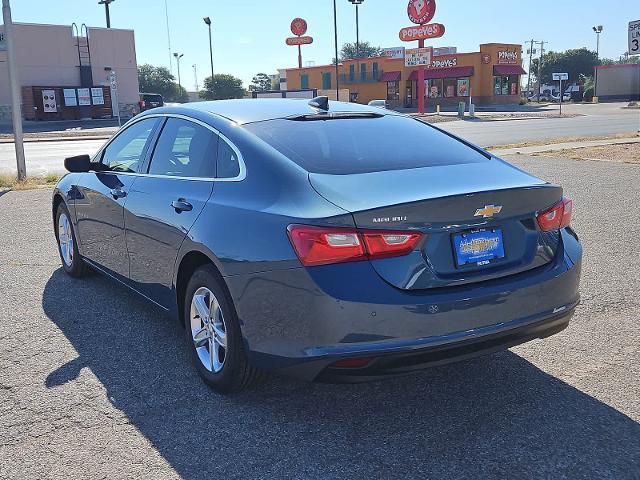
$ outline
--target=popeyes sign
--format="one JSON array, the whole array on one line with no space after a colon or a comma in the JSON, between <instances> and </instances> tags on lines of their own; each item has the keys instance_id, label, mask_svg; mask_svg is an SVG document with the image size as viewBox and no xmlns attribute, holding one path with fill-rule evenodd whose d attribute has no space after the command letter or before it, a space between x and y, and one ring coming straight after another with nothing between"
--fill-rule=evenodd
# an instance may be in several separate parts
<instances>
[{"instance_id":1,"label":"popeyes sign","mask_svg":"<svg viewBox=\"0 0 640 480\"><path fill-rule=\"evenodd\" d=\"M403 41L411 41L429 39L442 37L445 32L445 28L443 24L435 23L431 24L402 28L399 33L399 38Z\"/></svg>"},{"instance_id":2,"label":"popeyes sign","mask_svg":"<svg viewBox=\"0 0 640 480\"><path fill-rule=\"evenodd\" d=\"M436 5L435 0L410 0L408 4L407 11L410 20L414 23L420 25L428 23L435 15Z\"/></svg>"},{"instance_id":3,"label":"popeyes sign","mask_svg":"<svg viewBox=\"0 0 640 480\"><path fill-rule=\"evenodd\" d=\"M498 51L498 64L518 64L519 62L518 51Z\"/></svg>"}]
</instances>

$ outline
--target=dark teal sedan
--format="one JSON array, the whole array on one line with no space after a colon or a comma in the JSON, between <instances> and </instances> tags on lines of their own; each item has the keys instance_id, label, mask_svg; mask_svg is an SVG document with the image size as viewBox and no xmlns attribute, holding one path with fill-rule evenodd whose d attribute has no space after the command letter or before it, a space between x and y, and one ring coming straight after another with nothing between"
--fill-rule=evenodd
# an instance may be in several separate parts
<instances>
[{"instance_id":1,"label":"dark teal sedan","mask_svg":"<svg viewBox=\"0 0 640 480\"><path fill-rule=\"evenodd\" d=\"M353 382L395 375L502 349L564 330L577 306L582 250L571 224L572 203L558 186L539 179L440 129L392 111L318 98L311 100L231 100L153 109L132 119L93 156L70 157L64 161L69 172L54 191L52 210L62 267L77 278L95 269L160 306L185 327L195 366L205 382L220 392L239 391L270 370L315 381Z\"/></svg>"}]
</instances>

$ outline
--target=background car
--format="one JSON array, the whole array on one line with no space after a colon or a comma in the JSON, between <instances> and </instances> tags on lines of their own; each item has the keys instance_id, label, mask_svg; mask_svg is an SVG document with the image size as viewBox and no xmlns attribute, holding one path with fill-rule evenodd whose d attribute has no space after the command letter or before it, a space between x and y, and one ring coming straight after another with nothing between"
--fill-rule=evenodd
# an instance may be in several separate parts
<instances>
[{"instance_id":1,"label":"background car","mask_svg":"<svg viewBox=\"0 0 640 480\"><path fill-rule=\"evenodd\" d=\"M372 100L368 103L368 107L369 106L380 108L388 109L388 104L386 100Z\"/></svg>"},{"instance_id":2,"label":"background car","mask_svg":"<svg viewBox=\"0 0 640 480\"><path fill-rule=\"evenodd\" d=\"M139 106L140 112L155 108L164 107L164 101L162 95L158 94L150 93L140 93L140 97Z\"/></svg>"},{"instance_id":3,"label":"background car","mask_svg":"<svg viewBox=\"0 0 640 480\"><path fill-rule=\"evenodd\" d=\"M103 272L161 307L184 326L195 367L205 382L221 392L240 391L268 369L307 380L353 382L395 375L501 349L565 329L579 300L581 246L570 224L572 204L560 187L537 178L464 141L416 119L390 111L320 98L309 101L279 99L205 102L144 112L125 125L91 160L87 155L64 160L69 173L54 190L52 210L62 266L69 275L82 276L89 267Z\"/></svg>"}]
</instances>

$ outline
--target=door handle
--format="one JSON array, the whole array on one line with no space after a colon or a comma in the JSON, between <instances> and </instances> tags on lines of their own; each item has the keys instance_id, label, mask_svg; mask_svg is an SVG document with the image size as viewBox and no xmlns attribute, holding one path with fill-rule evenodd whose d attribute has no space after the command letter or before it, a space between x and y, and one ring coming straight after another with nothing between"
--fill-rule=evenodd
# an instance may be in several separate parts
<instances>
[{"instance_id":1,"label":"door handle","mask_svg":"<svg viewBox=\"0 0 640 480\"><path fill-rule=\"evenodd\" d=\"M183 198L178 199L171 202L171 205L176 211L178 213L185 211L191 211L193 208L193 206Z\"/></svg>"},{"instance_id":2,"label":"door handle","mask_svg":"<svg viewBox=\"0 0 640 480\"><path fill-rule=\"evenodd\" d=\"M120 188L114 188L110 190L111 195L116 199L126 197L127 194L126 191L125 191Z\"/></svg>"}]
</instances>

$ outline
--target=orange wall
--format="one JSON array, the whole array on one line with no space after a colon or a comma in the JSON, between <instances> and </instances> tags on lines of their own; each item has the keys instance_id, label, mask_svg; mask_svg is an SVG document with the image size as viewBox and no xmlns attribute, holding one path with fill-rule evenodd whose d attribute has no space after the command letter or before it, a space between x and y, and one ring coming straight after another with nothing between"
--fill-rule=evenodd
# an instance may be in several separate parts
<instances>
[{"instance_id":1,"label":"orange wall","mask_svg":"<svg viewBox=\"0 0 640 480\"><path fill-rule=\"evenodd\" d=\"M474 66L474 74L470 80L470 86L474 97L493 97L493 66L507 61L522 64L522 49L520 45L508 44L491 44L480 45L480 52L463 53L433 57L433 61L446 61L455 62L456 67ZM404 106L406 98L406 82L416 67L405 67L403 59L392 59L376 57L360 60L347 60L339 65L339 73L341 77L340 88L349 89L351 93L358 93L358 103L365 103L374 99L387 99L387 83L378 81L366 82L348 82L350 65L355 64L355 78L360 79L360 72L358 64L365 64L368 76L372 71L373 62L378 62L380 76L385 72L401 72L400 83L400 104ZM301 75L305 74L309 75L309 88L322 89L322 72L330 72L332 76L332 88L335 88L335 65L325 65L298 69L287 69L287 87L292 90L301 88ZM466 97L453 97L448 101L459 101ZM416 99L416 86L414 82L413 89L413 98ZM500 57L499 52L512 52L508 55Z\"/></svg>"}]
</instances>

